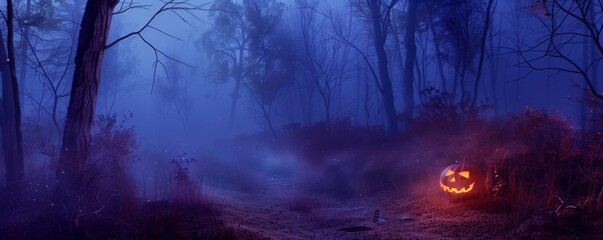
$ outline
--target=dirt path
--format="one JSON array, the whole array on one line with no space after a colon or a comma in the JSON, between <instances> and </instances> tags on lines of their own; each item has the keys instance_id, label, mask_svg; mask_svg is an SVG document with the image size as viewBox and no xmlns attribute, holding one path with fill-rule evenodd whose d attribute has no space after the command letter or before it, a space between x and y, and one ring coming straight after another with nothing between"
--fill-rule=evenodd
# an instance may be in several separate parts
<instances>
[{"instance_id":1,"label":"dirt path","mask_svg":"<svg viewBox=\"0 0 603 240\"><path fill-rule=\"evenodd\" d=\"M289 185L270 184L259 194L248 194L218 190L211 190L214 202L223 211L222 220L234 229L238 239L492 239L509 238L510 224L509 214L492 213L459 204L451 204L441 196L432 191L421 191L406 192L399 190L352 197L347 199L301 194ZM378 221L374 223L375 210L379 211Z\"/></svg>"}]
</instances>

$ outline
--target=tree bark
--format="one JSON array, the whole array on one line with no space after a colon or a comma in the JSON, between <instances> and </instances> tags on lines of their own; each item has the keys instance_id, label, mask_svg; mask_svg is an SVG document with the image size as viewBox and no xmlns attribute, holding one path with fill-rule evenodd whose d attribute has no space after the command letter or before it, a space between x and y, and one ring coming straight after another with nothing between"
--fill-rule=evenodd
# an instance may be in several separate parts
<instances>
[{"instance_id":1,"label":"tree bark","mask_svg":"<svg viewBox=\"0 0 603 240\"><path fill-rule=\"evenodd\" d=\"M365 126L368 127L369 127L371 123L370 119L371 121L370 100L370 89L369 78L366 73L364 77L364 101L363 106L365 117Z\"/></svg>"},{"instance_id":2,"label":"tree bark","mask_svg":"<svg viewBox=\"0 0 603 240\"><path fill-rule=\"evenodd\" d=\"M17 77L16 76L16 68L14 54L14 34L13 21L14 17L12 0L7 0L7 39L6 50L4 47L4 41L0 35L0 58L3 63L1 64L2 78L2 107L0 117L0 124L2 128L3 151L5 162L6 180L9 194L15 194L19 192L24 179L24 164L22 144L21 123L21 116Z\"/></svg>"},{"instance_id":3,"label":"tree bark","mask_svg":"<svg viewBox=\"0 0 603 240\"><path fill-rule=\"evenodd\" d=\"M75 59L75 67L68 110L63 134L61 151L56 176L56 184L53 199L54 206L61 221L57 225L62 228L62 232L77 235L72 231L78 231L78 226L75 221L83 208L81 199L85 199L86 184L84 180L89 177L84 173L89 155L90 135L90 128L95 112L96 101L100 77L101 65L112 16L113 10L119 0L109 0L105 1L89 0L86 5L82 19Z\"/></svg>"},{"instance_id":4,"label":"tree bark","mask_svg":"<svg viewBox=\"0 0 603 240\"><path fill-rule=\"evenodd\" d=\"M413 71L416 58L416 45L415 41L416 23L417 19L416 12L418 4L418 0L412 0L408 2L407 11L407 19L406 26L405 43L406 53L404 71L404 81L403 88L404 104L403 117L406 122L411 119L413 115L415 102L414 99L414 91L413 87L414 77Z\"/></svg>"},{"instance_id":5,"label":"tree bark","mask_svg":"<svg viewBox=\"0 0 603 240\"><path fill-rule=\"evenodd\" d=\"M25 25L22 32L20 46L20 57L21 61L20 62L19 76L20 82L21 80L20 87L24 90L25 90L25 86L27 73L26 67L28 51L28 46L27 41L29 41L30 28L29 25ZM27 0L26 4L26 8L25 19L29 19L31 15L31 0Z\"/></svg>"},{"instance_id":6,"label":"tree bark","mask_svg":"<svg viewBox=\"0 0 603 240\"><path fill-rule=\"evenodd\" d=\"M384 110L387 130L388 135L392 135L396 134L398 130L397 119L392 88L392 84L389 73L388 64L388 58L385 49L385 43L388 29L382 27L382 21L389 21L389 19L383 19L383 14L381 9L379 0L367 0L368 5L371 13L371 20L372 24L374 45L378 61L378 71L380 79Z\"/></svg>"},{"instance_id":7,"label":"tree bark","mask_svg":"<svg viewBox=\"0 0 603 240\"><path fill-rule=\"evenodd\" d=\"M593 131L601 131L602 124L596 124L601 122L601 109L596 107L591 115L592 117L591 121L593 124ZM591 75L590 79L599 80L599 71L598 71L600 64L596 62L590 71ZM590 47L590 54L591 60L590 58L591 63L597 60L597 56L598 51L597 47L591 44ZM589 17L589 21L594 22L595 20L596 12L595 8L590 8ZM600 85L599 86L600 81L593 81L593 86L595 89L599 89Z\"/></svg>"},{"instance_id":8,"label":"tree bark","mask_svg":"<svg viewBox=\"0 0 603 240\"><path fill-rule=\"evenodd\" d=\"M237 77L236 77L235 81L235 85L232 93L231 94L231 98L232 98L229 116L229 120L228 125L230 129L232 129L234 125L234 121L236 112L237 104L240 97L240 90L242 79L243 78Z\"/></svg>"},{"instance_id":9,"label":"tree bark","mask_svg":"<svg viewBox=\"0 0 603 240\"><path fill-rule=\"evenodd\" d=\"M271 132L274 138L275 139L279 138L277 136L276 131L273 125L267 110L265 104L263 104L263 100L262 103L260 105L264 118L265 118L268 125L269 129Z\"/></svg>"},{"instance_id":10,"label":"tree bark","mask_svg":"<svg viewBox=\"0 0 603 240\"><path fill-rule=\"evenodd\" d=\"M445 76L444 70L441 50L440 43L441 42L438 34L435 28L435 25L433 21L433 16L432 9L428 9L429 17L429 27L431 31L433 37L433 41L435 49L436 59L437 59L438 69L440 77L440 87L443 92L447 92L447 80Z\"/></svg>"},{"instance_id":11,"label":"tree bark","mask_svg":"<svg viewBox=\"0 0 603 240\"><path fill-rule=\"evenodd\" d=\"M244 79L243 71L244 71L246 46L247 40L244 39L240 42L243 43L239 46L238 53L238 58L236 58L234 64L236 65L235 70L235 86L232 93L232 99L229 120L229 130L233 128L238 101L240 98L240 90L242 83ZM241 36L245 36L245 31L244 24L245 23L241 22Z\"/></svg>"},{"instance_id":12,"label":"tree bark","mask_svg":"<svg viewBox=\"0 0 603 240\"><path fill-rule=\"evenodd\" d=\"M458 62L454 64L454 74L452 91L452 95L456 98L458 90L459 81L459 77L460 71L459 72L460 66L460 62L459 64Z\"/></svg>"},{"instance_id":13,"label":"tree bark","mask_svg":"<svg viewBox=\"0 0 603 240\"><path fill-rule=\"evenodd\" d=\"M482 71L485 53L485 47L491 20L491 11L493 3L494 0L489 0L488 2L485 21L483 30L482 31L482 35L480 49L480 55L474 88L473 93L473 98L471 104L474 108L475 107L478 97L478 89Z\"/></svg>"},{"instance_id":14,"label":"tree bark","mask_svg":"<svg viewBox=\"0 0 603 240\"><path fill-rule=\"evenodd\" d=\"M490 33L489 43L490 53L490 67L491 89L492 97L494 107L494 111L495 115L499 115L498 92L497 86L498 82L498 67L500 48L500 34L498 40L498 45L495 52L494 42L493 40L494 36L493 31L493 24L491 20L491 25L492 25L489 29ZM499 27L500 30L500 24Z\"/></svg>"}]
</instances>

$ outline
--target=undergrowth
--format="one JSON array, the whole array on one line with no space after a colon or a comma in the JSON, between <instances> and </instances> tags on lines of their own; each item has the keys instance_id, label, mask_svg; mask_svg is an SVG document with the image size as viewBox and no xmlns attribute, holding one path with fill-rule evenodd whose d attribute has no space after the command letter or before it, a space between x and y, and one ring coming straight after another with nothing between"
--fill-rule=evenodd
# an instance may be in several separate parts
<instances>
[{"instance_id":1,"label":"undergrowth","mask_svg":"<svg viewBox=\"0 0 603 240\"><path fill-rule=\"evenodd\" d=\"M409 129L393 138L378 127L357 126L347 119L340 119L329 124L322 122L307 126L293 124L286 127L274 147L297 153L307 178L301 180L308 190L348 196L409 184L439 175L439 171L449 164L463 162L478 166L485 171L489 197L514 209L552 209L559 205L558 197L582 203L582 207L592 213L600 213L603 203L603 146L601 104L595 99L584 100L590 109L592 123L589 129L579 129L557 111L551 113L526 107L523 112L504 115L495 115L490 112L492 106L487 100L475 106L454 101L452 95L432 89L424 92L426 103L417 106L415 119L408 123Z\"/></svg>"},{"instance_id":2,"label":"undergrowth","mask_svg":"<svg viewBox=\"0 0 603 240\"><path fill-rule=\"evenodd\" d=\"M162 198L147 201L137 188L132 169L134 163L139 162L135 130L126 122L133 116L98 115L91 130L90 156L80 180L85 187L84 191L78 195L78 201L74 203L79 211L74 222L75 231L56 228L52 221L66 221L61 219L49 220L46 213L49 209L57 207L52 201L56 166L60 152L59 139L35 121L28 119L24 122L24 147L27 163L26 189L21 196L22 203L9 209L0 221L0 238L15 239L178 239L186 238L192 239L232 239L232 234L219 219L220 213L209 202L202 198L200 183L190 175L189 164L195 161L183 153L169 163L164 159L171 174L155 176L154 182L166 182L169 188ZM156 188L155 192L163 191ZM197 218L191 216L202 216Z\"/></svg>"}]
</instances>

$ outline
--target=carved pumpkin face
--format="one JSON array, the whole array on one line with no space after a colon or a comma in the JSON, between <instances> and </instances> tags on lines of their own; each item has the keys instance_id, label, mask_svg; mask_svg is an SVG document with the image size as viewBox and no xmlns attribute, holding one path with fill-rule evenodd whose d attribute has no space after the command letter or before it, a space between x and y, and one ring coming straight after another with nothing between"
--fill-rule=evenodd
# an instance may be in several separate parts
<instances>
[{"instance_id":1,"label":"carved pumpkin face","mask_svg":"<svg viewBox=\"0 0 603 240\"><path fill-rule=\"evenodd\" d=\"M482 193L485 184L484 180L484 176L479 168L473 165L461 164L453 164L443 170L440 177L440 187L451 201L459 201L463 199L470 199L478 196Z\"/></svg>"}]
</instances>

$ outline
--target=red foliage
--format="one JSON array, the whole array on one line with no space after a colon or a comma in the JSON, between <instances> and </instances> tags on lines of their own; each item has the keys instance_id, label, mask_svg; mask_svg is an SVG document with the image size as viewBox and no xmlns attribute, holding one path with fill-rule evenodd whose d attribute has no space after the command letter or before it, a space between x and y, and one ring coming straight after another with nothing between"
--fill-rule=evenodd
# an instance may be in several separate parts
<instances>
[{"instance_id":1,"label":"red foliage","mask_svg":"<svg viewBox=\"0 0 603 240\"><path fill-rule=\"evenodd\" d=\"M301 155L300 159L310 167L306 183L314 190L321 186L323 190L354 193L394 186L402 182L410 183L434 176L446 165L463 161L479 166L487 172L487 186L495 196L517 204L536 195L547 198L559 194L578 197L595 197L601 192L603 171L602 123L598 120L597 126L582 137L569 120L563 117L556 111L551 114L526 108L525 113L502 116L488 116L487 112L491 106L488 102L472 107L454 101L450 95L433 90L425 92L428 102L417 107L417 117L409 124L410 128L396 139L389 138L381 130L354 125L345 120L330 124L320 123L304 127L292 124L288 129L290 133L286 148ZM602 110L591 110L597 114L603 119ZM600 105L590 103L594 108L603 109Z\"/></svg>"},{"instance_id":2,"label":"red foliage","mask_svg":"<svg viewBox=\"0 0 603 240\"><path fill-rule=\"evenodd\" d=\"M174 181L174 187L173 192L171 197L173 201L178 202L182 204L189 204L197 202L199 199L199 190L198 183L191 177L188 166L191 162L192 163L197 161L193 158L188 157L186 153L179 155L176 159L172 159L169 163L175 167L172 172L172 176Z\"/></svg>"},{"instance_id":3,"label":"red foliage","mask_svg":"<svg viewBox=\"0 0 603 240\"><path fill-rule=\"evenodd\" d=\"M135 159L134 152L136 148L135 134L132 127L126 127L126 122L128 118L124 116L122 120L118 122L116 115L98 115L92 129L90 158L87 164L86 174L82 177L88 184L86 189L87 201L78 203L82 211L79 218L87 236L93 238L107 238L118 232L124 232L124 228L128 227L123 223L130 221L135 218L136 204L136 197L134 181L127 166Z\"/></svg>"}]
</instances>

